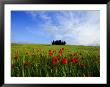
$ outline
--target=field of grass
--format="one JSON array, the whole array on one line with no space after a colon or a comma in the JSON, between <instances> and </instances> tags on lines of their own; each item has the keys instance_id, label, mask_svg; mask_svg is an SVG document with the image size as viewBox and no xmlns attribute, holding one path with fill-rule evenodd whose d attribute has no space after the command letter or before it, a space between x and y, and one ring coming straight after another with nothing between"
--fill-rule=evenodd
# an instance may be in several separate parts
<instances>
[{"instance_id":1,"label":"field of grass","mask_svg":"<svg viewBox=\"0 0 110 87\"><path fill-rule=\"evenodd\" d=\"M96 46L83 46L65 45L52 45L34 44L12 44L11 47L11 76L14 77L99 77L100 75L100 47Z\"/></svg>"}]
</instances>

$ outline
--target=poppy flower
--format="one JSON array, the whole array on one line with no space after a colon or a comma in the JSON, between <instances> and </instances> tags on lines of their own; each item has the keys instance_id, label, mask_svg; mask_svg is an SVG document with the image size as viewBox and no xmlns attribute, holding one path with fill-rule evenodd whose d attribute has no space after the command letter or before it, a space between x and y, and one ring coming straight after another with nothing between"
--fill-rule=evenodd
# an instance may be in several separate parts
<instances>
[{"instance_id":1,"label":"poppy flower","mask_svg":"<svg viewBox=\"0 0 110 87\"><path fill-rule=\"evenodd\" d=\"M52 61L52 65L56 65L57 62L56 61Z\"/></svg>"},{"instance_id":2,"label":"poppy flower","mask_svg":"<svg viewBox=\"0 0 110 87\"><path fill-rule=\"evenodd\" d=\"M57 56L58 60L60 59L60 55Z\"/></svg>"},{"instance_id":3,"label":"poppy flower","mask_svg":"<svg viewBox=\"0 0 110 87\"><path fill-rule=\"evenodd\" d=\"M53 56L55 57L52 57L52 61L58 62L57 61L57 57Z\"/></svg>"},{"instance_id":4,"label":"poppy flower","mask_svg":"<svg viewBox=\"0 0 110 87\"><path fill-rule=\"evenodd\" d=\"M62 64L67 64L67 62L68 62L66 58L63 58L62 60Z\"/></svg>"},{"instance_id":5,"label":"poppy flower","mask_svg":"<svg viewBox=\"0 0 110 87\"><path fill-rule=\"evenodd\" d=\"M50 50L49 55L52 56L53 54L52 50L51 52Z\"/></svg>"},{"instance_id":6,"label":"poppy flower","mask_svg":"<svg viewBox=\"0 0 110 87\"><path fill-rule=\"evenodd\" d=\"M61 49L64 50L64 48Z\"/></svg>"},{"instance_id":7,"label":"poppy flower","mask_svg":"<svg viewBox=\"0 0 110 87\"><path fill-rule=\"evenodd\" d=\"M59 53L62 54L62 50L60 49Z\"/></svg>"},{"instance_id":8,"label":"poppy flower","mask_svg":"<svg viewBox=\"0 0 110 87\"><path fill-rule=\"evenodd\" d=\"M78 61L78 59L76 58L72 58L72 60L70 60L74 63L77 63Z\"/></svg>"},{"instance_id":9,"label":"poppy flower","mask_svg":"<svg viewBox=\"0 0 110 87\"><path fill-rule=\"evenodd\" d=\"M53 56L55 57L52 57L52 65L55 65L57 62L57 57Z\"/></svg>"}]
</instances>

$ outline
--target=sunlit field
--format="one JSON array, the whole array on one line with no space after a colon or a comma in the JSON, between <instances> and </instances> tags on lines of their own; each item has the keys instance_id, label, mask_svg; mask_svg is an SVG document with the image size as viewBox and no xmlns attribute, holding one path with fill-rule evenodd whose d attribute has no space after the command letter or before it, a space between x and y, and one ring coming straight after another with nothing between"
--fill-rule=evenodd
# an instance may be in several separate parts
<instances>
[{"instance_id":1,"label":"sunlit field","mask_svg":"<svg viewBox=\"0 0 110 87\"><path fill-rule=\"evenodd\" d=\"M38 44L11 44L11 76L14 77L99 77L100 75L100 47L98 46L83 46L65 45L60 45Z\"/></svg>"}]
</instances>

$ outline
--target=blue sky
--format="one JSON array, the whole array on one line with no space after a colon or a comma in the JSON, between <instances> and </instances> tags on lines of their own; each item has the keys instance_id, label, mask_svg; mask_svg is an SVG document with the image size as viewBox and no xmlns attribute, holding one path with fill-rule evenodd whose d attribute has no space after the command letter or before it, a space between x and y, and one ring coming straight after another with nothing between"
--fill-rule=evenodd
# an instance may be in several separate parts
<instances>
[{"instance_id":1,"label":"blue sky","mask_svg":"<svg viewBox=\"0 0 110 87\"><path fill-rule=\"evenodd\" d=\"M50 11L47 10L43 11L12 11L11 14L11 42L22 43L33 43L46 44L50 44L52 40L63 40L67 42L67 44L78 45L100 45L100 11L86 11L88 10L82 11L62 11Z\"/></svg>"}]
</instances>

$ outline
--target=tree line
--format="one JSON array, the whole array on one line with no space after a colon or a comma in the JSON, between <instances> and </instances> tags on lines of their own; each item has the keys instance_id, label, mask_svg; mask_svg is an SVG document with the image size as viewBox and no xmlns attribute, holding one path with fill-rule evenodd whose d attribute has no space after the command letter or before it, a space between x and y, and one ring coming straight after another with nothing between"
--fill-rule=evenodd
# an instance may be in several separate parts
<instances>
[{"instance_id":1,"label":"tree line","mask_svg":"<svg viewBox=\"0 0 110 87\"><path fill-rule=\"evenodd\" d=\"M53 39L52 44L53 45L65 45L67 43L64 41L58 40L54 41Z\"/></svg>"}]
</instances>

